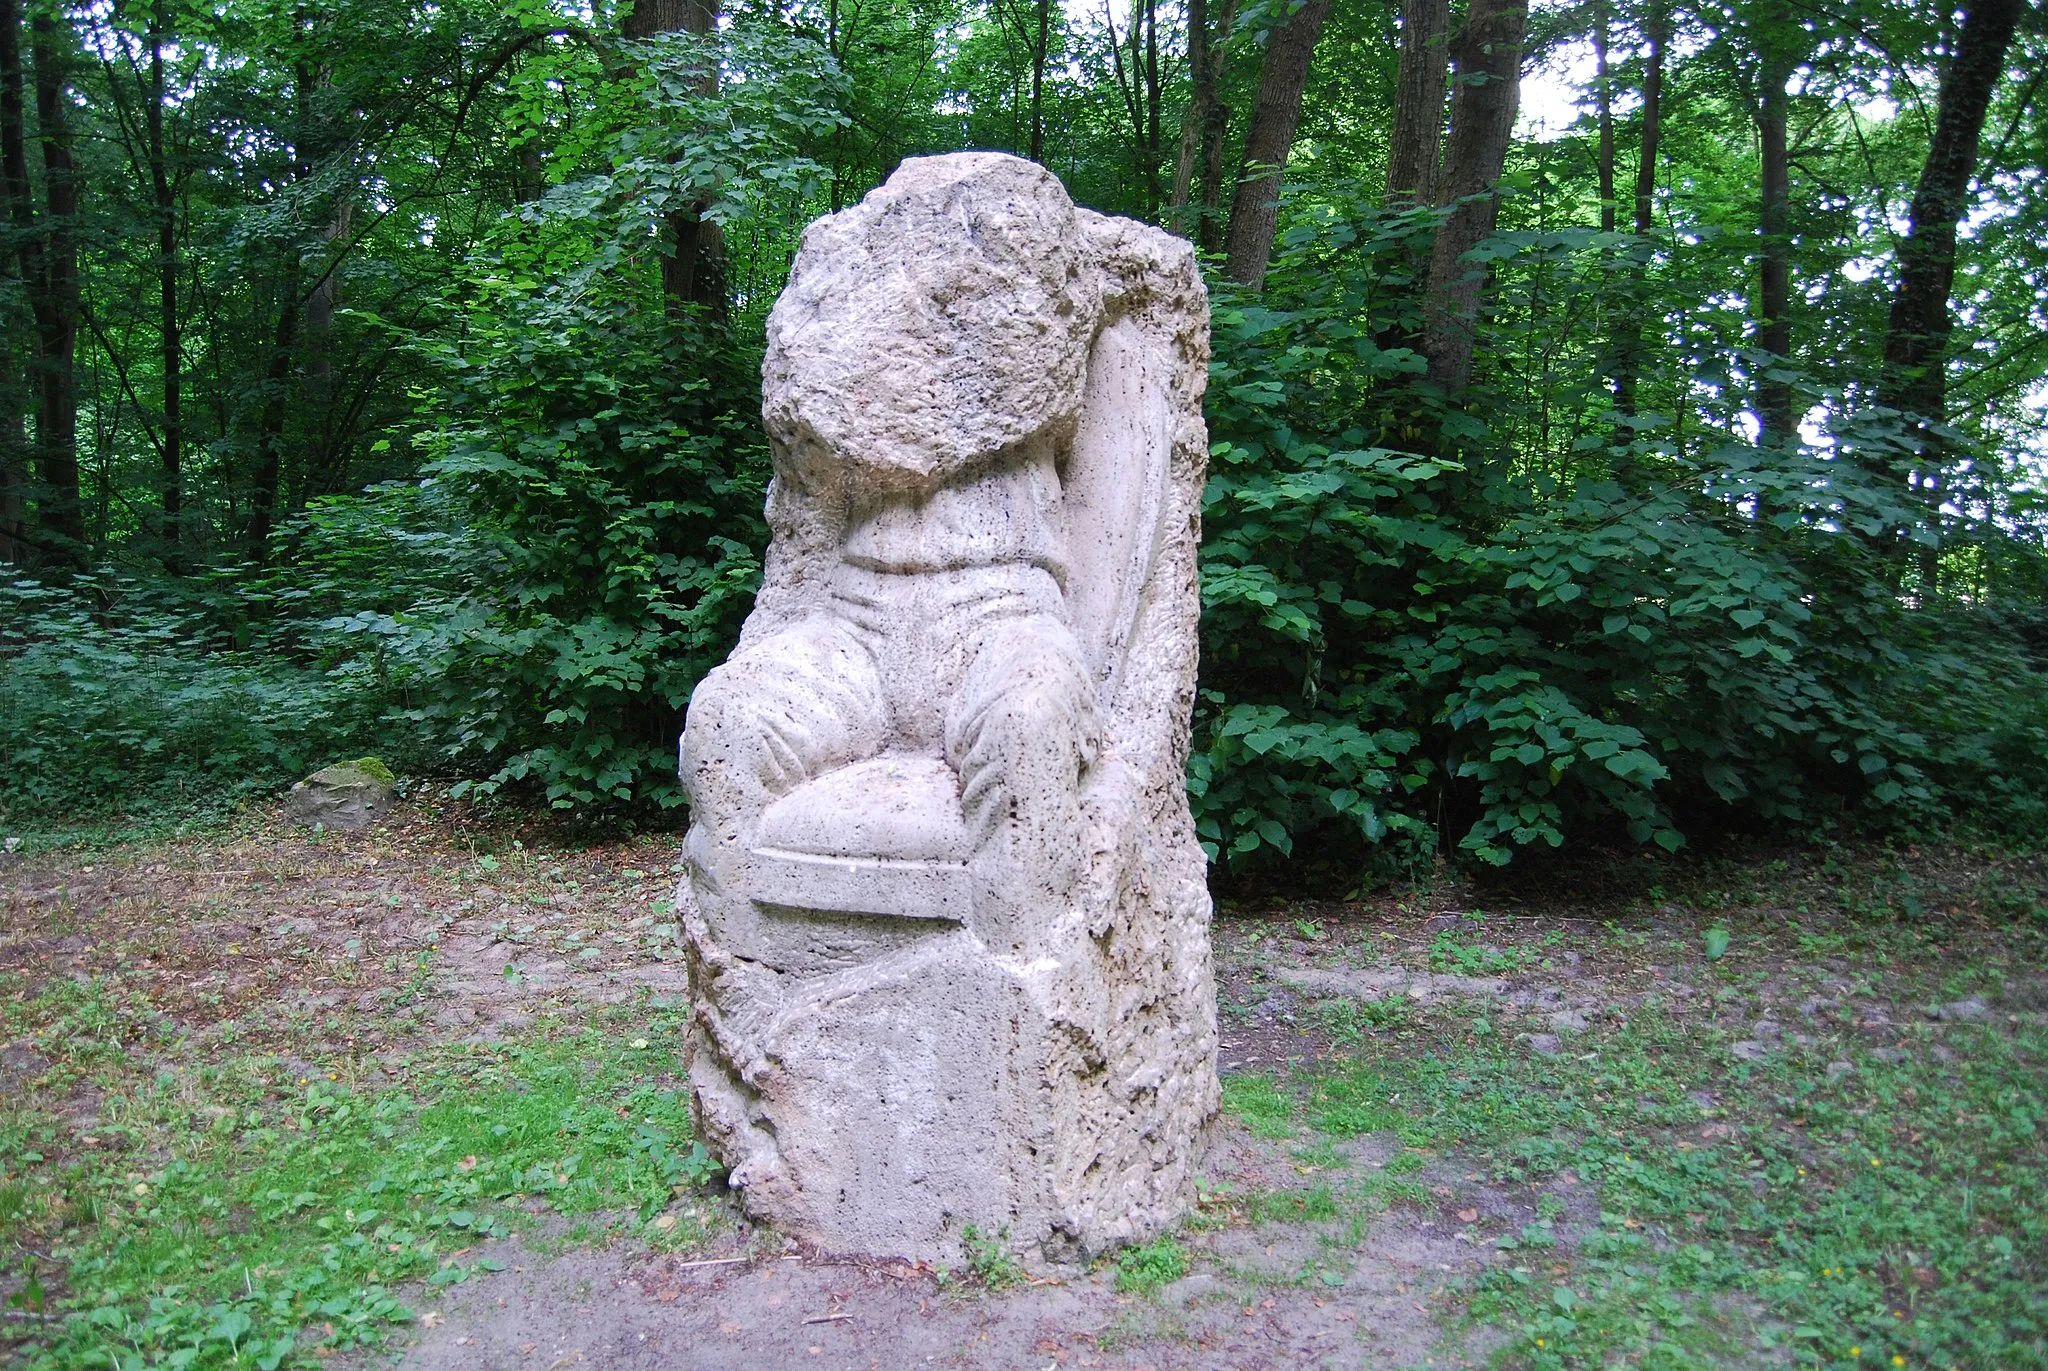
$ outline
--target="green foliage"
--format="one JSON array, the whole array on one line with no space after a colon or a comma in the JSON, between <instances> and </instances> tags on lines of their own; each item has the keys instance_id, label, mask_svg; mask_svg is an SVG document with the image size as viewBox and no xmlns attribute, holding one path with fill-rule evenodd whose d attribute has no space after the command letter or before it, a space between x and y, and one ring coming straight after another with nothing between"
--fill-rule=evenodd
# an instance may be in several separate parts
<instances>
[{"instance_id":1,"label":"green foliage","mask_svg":"<svg viewBox=\"0 0 2048 1371\"><path fill-rule=\"evenodd\" d=\"M674 1057L584 1029L527 1043L434 1054L395 1064L395 1084L353 1085L324 1070L295 1076L279 1061L244 1056L187 1077L173 1070L129 1094L103 1151L59 1149L63 1120L25 1109L0 1122L0 1180L22 1195L0 1235L37 1253L44 1286L61 1275L66 1302L20 1364L41 1371L135 1363L181 1367L312 1366L337 1349L382 1342L412 1315L397 1291L417 1280L430 1292L503 1268L493 1257L454 1254L532 1227L532 1211L579 1217L637 1209L644 1220L714 1173L701 1145L690 1141L687 1098L648 1081ZM91 1071L104 1039L95 986L62 982L6 1004L11 1032L30 1030L57 1072Z\"/></svg>"},{"instance_id":2,"label":"green foliage","mask_svg":"<svg viewBox=\"0 0 2048 1371\"><path fill-rule=\"evenodd\" d=\"M486 774L477 791L519 784L561 808L680 805L673 751L690 689L730 648L758 580L766 458L757 423L758 342L699 309L661 298L631 265L648 254L667 216L691 207L716 222L806 193L824 173L796 147L841 125L830 103L842 84L830 56L811 40L749 23L721 36L723 58L750 73L707 96L702 84L722 53L684 34L634 46L638 77L613 93L599 139L609 170L563 183L521 215L504 218L465 267L466 329L458 342L421 344L440 380L423 398L425 472L460 512L467 558L458 594L393 615L335 618L327 628L390 637L411 720L435 739L445 766Z\"/></svg>"},{"instance_id":3,"label":"green foliage","mask_svg":"<svg viewBox=\"0 0 2048 1371\"><path fill-rule=\"evenodd\" d=\"M1235 863L1289 855L1304 832L1347 832L1367 843L1449 843L1489 864L1607 826L1676 850L1684 822L1818 823L1846 811L1875 823L1924 823L1949 806L1999 805L2010 822L2031 816L2048 777L2029 748L2048 739L2048 682L2018 639L1967 608L1917 611L1903 601L1867 540L1918 517L1863 460L1676 438L1668 416L1589 410L1560 461L1520 458L1483 417L1515 414L1514 397L1446 412L1404 339L1406 295L1390 286L1429 225L1427 211L1385 216L1356 196L1331 193L1298 226L1259 299L1219 292L1210 402L1212 477L1205 503L1203 681L1190 779L1201 837L1214 857ZM1506 272L1530 258L1597 252L1590 240L1505 234L1481 248ZM1840 450L1882 449L1890 429L1862 421L1846 426Z\"/></svg>"},{"instance_id":4,"label":"green foliage","mask_svg":"<svg viewBox=\"0 0 2048 1371\"><path fill-rule=\"evenodd\" d=\"M483 283L475 327L460 354L446 358L448 382L434 399L442 426L421 438L433 476L465 509L475 554L464 594L391 618L393 667L412 700L406 716L436 739L445 766L488 776L479 790L525 782L557 807L679 803L673 752L683 709L695 681L727 652L757 581L763 465L759 445L737 415L741 392L692 375L717 340L705 330L668 324L640 303L518 277ZM330 623L337 630L378 634L386 619L360 616ZM744 371L743 363L723 357L720 375Z\"/></svg>"},{"instance_id":5,"label":"green foliage","mask_svg":"<svg viewBox=\"0 0 2048 1371\"><path fill-rule=\"evenodd\" d=\"M0 819L24 827L172 813L184 818L219 816L251 793L289 783L373 734L381 703L373 664L359 659L319 665L235 642L197 597L157 582L106 575L54 587L23 578L0 586Z\"/></svg>"},{"instance_id":6,"label":"green foliage","mask_svg":"<svg viewBox=\"0 0 2048 1371\"><path fill-rule=\"evenodd\" d=\"M1187 1275L1189 1262L1186 1250L1169 1234L1146 1244L1124 1247L1115 1257L1116 1287L1119 1292L1148 1294Z\"/></svg>"},{"instance_id":7,"label":"green foliage","mask_svg":"<svg viewBox=\"0 0 2048 1371\"><path fill-rule=\"evenodd\" d=\"M971 1224L962 1229L962 1239L970 1269L989 1291L1000 1292L1023 1283L1027 1275L1007 1246L1008 1229L992 1234L984 1234Z\"/></svg>"}]
</instances>

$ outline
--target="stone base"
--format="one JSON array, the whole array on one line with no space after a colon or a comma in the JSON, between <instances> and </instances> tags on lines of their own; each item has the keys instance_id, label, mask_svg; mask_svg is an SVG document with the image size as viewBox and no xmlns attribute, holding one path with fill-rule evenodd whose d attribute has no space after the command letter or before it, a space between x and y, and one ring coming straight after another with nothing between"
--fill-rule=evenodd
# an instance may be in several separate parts
<instances>
[{"instance_id":1,"label":"stone base","mask_svg":"<svg viewBox=\"0 0 2048 1371\"><path fill-rule=\"evenodd\" d=\"M799 978L724 954L693 909L686 913L695 1007L686 1053L699 1124L750 1215L829 1252L889 1255L949 1264L960 1262L968 1227L1034 1262L1082 1261L1120 1243L1147 1240L1176 1222L1192 1204L1194 1169L1218 1100L1205 897L1178 934L1142 900L1091 934L1076 918L1039 946L1058 950L1025 963L992 956L967 929L948 926L874 961L814 978Z\"/></svg>"}]
</instances>

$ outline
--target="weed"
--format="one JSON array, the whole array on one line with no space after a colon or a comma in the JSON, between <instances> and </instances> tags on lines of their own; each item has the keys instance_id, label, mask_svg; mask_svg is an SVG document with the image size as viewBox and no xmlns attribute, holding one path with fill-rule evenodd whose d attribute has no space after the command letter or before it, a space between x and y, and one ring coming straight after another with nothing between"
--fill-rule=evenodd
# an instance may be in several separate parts
<instances>
[{"instance_id":1,"label":"weed","mask_svg":"<svg viewBox=\"0 0 2048 1371\"><path fill-rule=\"evenodd\" d=\"M1026 1273L1007 1247L1008 1228L991 1235L983 1234L972 1224L961 1230L969 1267L986 1288L993 1292L1000 1292L1023 1283Z\"/></svg>"},{"instance_id":2,"label":"weed","mask_svg":"<svg viewBox=\"0 0 2048 1371\"><path fill-rule=\"evenodd\" d=\"M1183 1277L1189 1268L1186 1250L1172 1236L1163 1236L1147 1244L1123 1248L1116 1256L1116 1287L1119 1292L1147 1294Z\"/></svg>"},{"instance_id":3,"label":"weed","mask_svg":"<svg viewBox=\"0 0 2048 1371\"><path fill-rule=\"evenodd\" d=\"M1295 1134L1293 1118L1296 1103L1280 1090L1271 1077L1261 1074L1231 1076L1222 1083L1222 1103L1225 1110L1239 1118L1250 1131L1259 1136L1270 1138L1289 1138Z\"/></svg>"},{"instance_id":4,"label":"weed","mask_svg":"<svg viewBox=\"0 0 2048 1371\"><path fill-rule=\"evenodd\" d=\"M1414 1020L1410 1002L1401 997L1390 996L1374 1000L1336 999L1319 1001L1312 1012L1318 1023L1340 1046L1357 1046L1369 1033L1409 1028Z\"/></svg>"},{"instance_id":5,"label":"weed","mask_svg":"<svg viewBox=\"0 0 2048 1371\"><path fill-rule=\"evenodd\" d=\"M1496 976L1510 974L1523 968L1525 957L1521 948L1467 944L1449 929L1437 934L1427 953L1428 966L1435 972L1472 976Z\"/></svg>"}]
</instances>

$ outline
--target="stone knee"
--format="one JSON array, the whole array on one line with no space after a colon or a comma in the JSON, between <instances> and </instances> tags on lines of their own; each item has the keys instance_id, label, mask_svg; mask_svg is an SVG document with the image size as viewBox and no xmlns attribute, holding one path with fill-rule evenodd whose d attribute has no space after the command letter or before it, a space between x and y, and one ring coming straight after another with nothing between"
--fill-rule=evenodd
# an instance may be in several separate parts
<instances>
[{"instance_id":1,"label":"stone knee","mask_svg":"<svg viewBox=\"0 0 2048 1371\"><path fill-rule=\"evenodd\" d=\"M727 832L706 835L714 842L733 842L764 806L812 777L881 750L887 714L875 666L865 649L842 626L826 621L807 621L740 652L702 679L691 696L680 753L680 771L696 817L715 815Z\"/></svg>"},{"instance_id":2,"label":"stone knee","mask_svg":"<svg viewBox=\"0 0 2048 1371\"><path fill-rule=\"evenodd\" d=\"M978 846L1007 826L1059 831L1071 826L1083 771L1094 756L1097 739L1092 678L1070 631L1056 619L1042 616L1011 621L994 630L980 649L947 716L946 755L961 777L964 815Z\"/></svg>"}]
</instances>

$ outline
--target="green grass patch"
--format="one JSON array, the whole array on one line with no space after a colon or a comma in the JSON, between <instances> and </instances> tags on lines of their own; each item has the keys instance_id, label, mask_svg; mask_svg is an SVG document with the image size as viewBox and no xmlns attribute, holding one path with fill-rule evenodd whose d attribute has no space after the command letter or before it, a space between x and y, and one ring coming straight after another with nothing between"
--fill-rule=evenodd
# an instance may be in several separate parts
<instances>
[{"instance_id":1,"label":"green grass patch","mask_svg":"<svg viewBox=\"0 0 2048 1371\"><path fill-rule=\"evenodd\" d=\"M1280 1089L1272 1077L1262 1074L1227 1076L1222 1083L1222 1106L1225 1111L1235 1117L1251 1132L1260 1137L1281 1139L1293 1137L1297 1129L1294 1120L1296 1104L1293 1098Z\"/></svg>"},{"instance_id":2,"label":"green grass patch","mask_svg":"<svg viewBox=\"0 0 2048 1371\"><path fill-rule=\"evenodd\" d=\"M324 1072L255 1056L136 1077L103 1099L90 1146L52 1115L30 1108L0 1119L0 1243L26 1258L30 1280L14 1299L18 1312L54 1316L13 1326L17 1363L38 1371L91 1367L312 1366L334 1349L375 1342L411 1316L397 1292L407 1282L454 1285L497 1267L483 1250L490 1240L545 1224L545 1215L602 1219L605 1230L635 1229L666 1246L687 1235L665 1210L674 1194L711 1177L712 1163L690 1134L685 1093L650 1081L673 1078L680 1016L656 1010L616 1016L603 1027L543 1031L518 1044L440 1048L366 1076L343 1066ZM114 1068L108 1052L133 1047L103 991L67 983L11 1004L9 1019L38 1018L54 1079Z\"/></svg>"},{"instance_id":3,"label":"green grass patch","mask_svg":"<svg viewBox=\"0 0 2048 1371\"><path fill-rule=\"evenodd\" d=\"M1490 1238L1503 1255L1469 1292L1469 1316L1507 1332L1497 1366L1542 1371L1627 1365L1667 1371L1765 1360L1802 1367L2011 1371L2048 1366L2048 1109L2039 1089L2048 1069L2048 1031L2037 1024L1949 1033L1954 1062L1931 1061L1926 1046L1891 1061L1845 1045L1855 1071L1830 1079L1825 1051L1737 1064L1714 1033L1644 1009L1625 1026L1577 1039L1578 1055L1533 1056L1494 1035L1445 1028L1427 1053L1375 1056L1298 1074L1293 1095L1269 1078L1242 1078L1225 1092L1236 1114L1275 1136L1297 1118L1328 1138L1392 1132L1413 1146L1452 1150L1499 1182L1598 1196L1598 1218L1565 1238L1553 1199L1535 1222ZM1694 1092L1712 1088L1726 1107L1702 1108ZM1579 1190L1557 1184L1566 1169Z\"/></svg>"},{"instance_id":4,"label":"green grass patch","mask_svg":"<svg viewBox=\"0 0 2048 1371\"><path fill-rule=\"evenodd\" d=\"M1189 1263L1186 1251L1174 1237L1164 1236L1146 1244L1127 1247L1117 1253L1115 1261L1117 1291L1125 1293L1150 1293L1187 1275Z\"/></svg>"}]
</instances>

